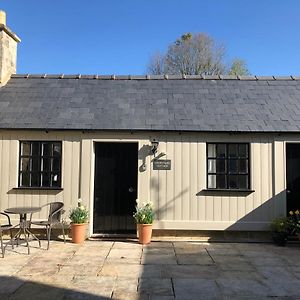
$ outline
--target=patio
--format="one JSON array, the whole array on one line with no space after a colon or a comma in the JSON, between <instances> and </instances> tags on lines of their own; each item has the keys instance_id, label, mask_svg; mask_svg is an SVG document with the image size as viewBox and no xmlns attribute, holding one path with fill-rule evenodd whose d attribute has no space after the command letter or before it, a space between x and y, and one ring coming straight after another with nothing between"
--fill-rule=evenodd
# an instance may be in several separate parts
<instances>
[{"instance_id":1,"label":"patio","mask_svg":"<svg viewBox=\"0 0 300 300\"><path fill-rule=\"evenodd\" d=\"M269 299L273 297L277 299L300 299L300 245L295 243L284 247L278 247L271 244L245 243L202 243L194 241L154 241L150 245L142 247L135 241L94 241L90 240L83 245L51 241L50 250L46 250L47 241L42 241L42 249L37 247L37 242L31 242L31 254L27 256L27 249L22 245L12 251L11 247L7 247L5 258L0 260L0 299L111 299L187 299Z\"/></svg>"}]
</instances>

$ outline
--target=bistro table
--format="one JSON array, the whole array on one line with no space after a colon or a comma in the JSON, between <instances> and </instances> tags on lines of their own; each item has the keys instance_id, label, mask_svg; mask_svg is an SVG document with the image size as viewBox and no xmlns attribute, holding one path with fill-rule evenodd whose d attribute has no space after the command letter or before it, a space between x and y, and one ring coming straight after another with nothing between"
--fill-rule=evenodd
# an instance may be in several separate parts
<instances>
[{"instance_id":1,"label":"bistro table","mask_svg":"<svg viewBox=\"0 0 300 300\"><path fill-rule=\"evenodd\" d=\"M41 211L41 207L27 207L23 206L25 207L14 207L5 209L4 212L10 214L19 214L20 218L19 229L17 233L13 236L12 241L15 239L17 240L17 245L20 238L22 234L24 235L24 239L25 239L28 250L28 254L30 254L29 239L30 236L39 242L39 246L41 247L41 243L39 239L30 231L30 221L27 221L27 214L29 214Z\"/></svg>"}]
</instances>

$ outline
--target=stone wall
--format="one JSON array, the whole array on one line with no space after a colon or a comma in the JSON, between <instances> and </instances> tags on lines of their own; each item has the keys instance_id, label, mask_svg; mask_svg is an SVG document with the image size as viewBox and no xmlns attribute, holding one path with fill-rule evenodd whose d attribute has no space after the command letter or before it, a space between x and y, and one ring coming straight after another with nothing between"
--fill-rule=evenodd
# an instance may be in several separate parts
<instances>
[{"instance_id":1,"label":"stone wall","mask_svg":"<svg viewBox=\"0 0 300 300\"><path fill-rule=\"evenodd\" d=\"M11 74L15 74L16 72L17 46L17 42L12 38L3 30L1 30L0 33L0 86L2 86L6 84L6 83L10 78Z\"/></svg>"}]
</instances>

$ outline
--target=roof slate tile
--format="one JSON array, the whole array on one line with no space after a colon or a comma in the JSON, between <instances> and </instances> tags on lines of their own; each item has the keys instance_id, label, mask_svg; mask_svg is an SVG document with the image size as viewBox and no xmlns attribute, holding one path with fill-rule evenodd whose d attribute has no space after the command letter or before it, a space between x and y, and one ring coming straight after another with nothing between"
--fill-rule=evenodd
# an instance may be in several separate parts
<instances>
[{"instance_id":1,"label":"roof slate tile","mask_svg":"<svg viewBox=\"0 0 300 300\"><path fill-rule=\"evenodd\" d=\"M300 80L296 77L241 77L234 79L223 76L186 76L186 80L181 77L168 76L168 80L163 76L150 76L147 81L145 76L115 76L113 80L111 75L107 76L93 75L44 75L14 75L7 85L0 89L0 128L64 129L101 130L107 129L114 130L168 130L193 131L281 132L285 131L298 132L300 128Z\"/></svg>"}]
</instances>

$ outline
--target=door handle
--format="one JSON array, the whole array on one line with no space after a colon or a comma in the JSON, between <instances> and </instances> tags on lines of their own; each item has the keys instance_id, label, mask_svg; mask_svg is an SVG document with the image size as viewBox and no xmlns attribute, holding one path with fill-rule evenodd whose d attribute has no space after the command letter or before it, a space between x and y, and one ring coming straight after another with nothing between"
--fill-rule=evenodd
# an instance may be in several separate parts
<instances>
[{"instance_id":1,"label":"door handle","mask_svg":"<svg viewBox=\"0 0 300 300\"><path fill-rule=\"evenodd\" d=\"M289 194L292 192L290 190L286 190L286 193Z\"/></svg>"}]
</instances>

